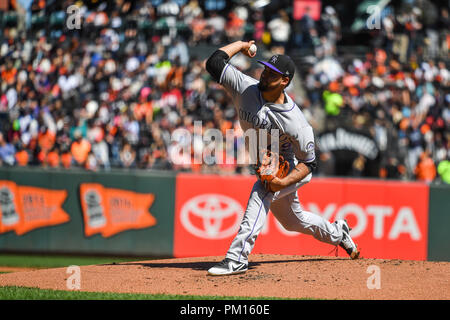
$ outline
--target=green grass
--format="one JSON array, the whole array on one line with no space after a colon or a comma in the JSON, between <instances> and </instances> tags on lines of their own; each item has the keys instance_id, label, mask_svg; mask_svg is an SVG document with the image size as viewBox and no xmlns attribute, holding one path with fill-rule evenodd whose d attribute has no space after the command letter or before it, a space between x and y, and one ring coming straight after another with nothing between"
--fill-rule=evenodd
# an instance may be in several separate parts
<instances>
[{"instance_id":1,"label":"green grass","mask_svg":"<svg viewBox=\"0 0 450 320\"><path fill-rule=\"evenodd\" d=\"M115 262L116 263L132 261L138 261L149 260L152 258L138 257L101 257L79 256L70 256L48 255L33 255L11 254L0 254L0 266L15 267L44 268L51 268L66 267L72 265L83 266L83 265L106 264Z\"/></svg>"},{"instance_id":2,"label":"green grass","mask_svg":"<svg viewBox=\"0 0 450 320\"><path fill-rule=\"evenodd\" d=\"M5 287L0 287L0 300L275 300L288 300L286 299L268 297L237 297L215 296L174 295L156 294L155 295L145 294L112 293L94 292L66 291L31 288L12 286L7 286Z\"/></svg>"}]
</instances>

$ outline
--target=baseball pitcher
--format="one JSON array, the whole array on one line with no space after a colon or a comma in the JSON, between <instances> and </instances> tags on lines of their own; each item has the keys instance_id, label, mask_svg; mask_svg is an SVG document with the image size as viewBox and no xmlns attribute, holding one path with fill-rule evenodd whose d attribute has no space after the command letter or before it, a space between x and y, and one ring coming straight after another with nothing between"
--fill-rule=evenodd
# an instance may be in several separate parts
<instances>
[{"instance_id":1,"label":"baseball pitcher","mask_svg":"<svg viewBox=\"0 0 450 320\"><path fill-rule=\"evenodd\" d=\"M320 241L344 248L352 259L359 258L359 252L349 233L351 229L345 220L340 220L330 223L319 215L302 210L297 194L297 189L311 180L312 174L316 166L315 147L313 130L305 118L301 110L285 92L285 88L290 84L295 72L294 62L287 55L274 55L267 62L258 60L265 68L260 77L259 81L238 71L229 61L234 55L241 53L251 58L257 54L249 48L254 42L236 41L215 51L206 62L206 69L217 82L223 86L232 97L239 116L240 125L244 131L251 129L257 130L266 129L269 136L272 128L278 129L278 150L267 150L258 145L258 158L256 171L258 178L252 189L245 213L237 235L232 242L224 260L208 270L208 274L217 276L241 273L248 270L248 257L254 246L257 237L264 225L269 209L286 230L299 232L310 235Z\"/></svg>"}]
</instances>

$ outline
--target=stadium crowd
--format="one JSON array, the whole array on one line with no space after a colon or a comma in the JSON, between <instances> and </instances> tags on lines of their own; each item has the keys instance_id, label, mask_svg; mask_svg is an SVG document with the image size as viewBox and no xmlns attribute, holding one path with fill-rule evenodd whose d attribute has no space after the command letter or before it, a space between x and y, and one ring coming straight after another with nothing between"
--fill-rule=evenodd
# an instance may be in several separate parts
<instances>
[{"instance_id":1,"label":"stadium crowd","mask_svg":"<svg viewBox=\"0 0 450 320\"><path fill-rule=\"evenodd\" d=\"M0 53L0 161L2 166L80 167L90 170L109 169L113 167L165 170L179 170L226 174L249 173L249 169L235 160L233 164L217 164L220 155L214 152L215 146L181 135L176 138L173 131L182 127L193 134L195 121L202 121L203 132L208 129L219 129L225 138L227 129L235 129L234 151L244 142L235 110L223 89L206 74L203 60L193 55L190 48L202 43L220 44L245 38L255 39L260 49L265 48L273 53L284 53L294 48L312 48L315 59L306 72L299 75L306 94L301 96L291 87L289 91L303 108L317 134L325 130L330 119L349 119L351 127L368 127L381 152L379 178L416 179L430 182L438 178L450 184L449 146L450 98L450 74L449 70L450 22L447 9L442 9L433 23L426 23L424 11L413 5L401 12L388 11L383 17L381 30L373 35L375 49L364 58L340 59L336 45L342 36L338 13L330 6L325 7L319 20L312 19L307 12L301 20L293 21L291 10L280 10L268 16L266 11L251 6L249 1L233 1L232 7L225 1L168 0L164 1L77 1L73 17L67 11L72 1L36 1L16 0L9 11L1 12ZM191 164L191 155L178 152L180 145L212 149L203 165ZM320 155L319 174L334 175L333 154L324 152ZM360 155L354 162L351 175L362 175L366 159ZM262 70L243 63L245 71L258 78ZM224 153L231 149L223 143L221 149Z\"/></svg>"}]
</instances>

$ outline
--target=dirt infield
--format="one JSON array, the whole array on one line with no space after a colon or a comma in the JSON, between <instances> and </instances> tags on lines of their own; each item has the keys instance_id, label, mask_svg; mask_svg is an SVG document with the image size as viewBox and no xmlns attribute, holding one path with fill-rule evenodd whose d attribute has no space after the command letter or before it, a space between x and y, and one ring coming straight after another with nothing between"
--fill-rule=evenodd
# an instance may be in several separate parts
<instances>
[{"instance_id":1,"label":"dirt infield","mask_svg":"<svg viewBox=\"0 0 450 320\"><path fill-rule=\"evenodd\" d=\"M353 261L345 258L309 256L260 255L251 255L249 269L246 273L223 277L207 276L206 270L224 257L209 257L157 260L86 266L81 266L81 291L131 293L198 295L227 296L275 297L290 298L343 299L450 299L450 262L405 261L395 260L363 259ZM50 289L67 290L66 281L70 274L66 274L66 268L47 269L0 274L0 286L12 285ZM380 289L368 289L367 283L369 277L373 276L370 266L379 267Z\"/></svg>"},{"instance_id":2,"label":"dirt infield","mask_svg":"<svg viewBox=\"0 0 450 320\"><path fill-rule=\"evenodd\" d=\"M0 266L0 273L6 272L7 273L12 272L16 272L31 271L39 269L39 268L20 267L14 267L4 266Z\"/></svg>"}]
</instances>

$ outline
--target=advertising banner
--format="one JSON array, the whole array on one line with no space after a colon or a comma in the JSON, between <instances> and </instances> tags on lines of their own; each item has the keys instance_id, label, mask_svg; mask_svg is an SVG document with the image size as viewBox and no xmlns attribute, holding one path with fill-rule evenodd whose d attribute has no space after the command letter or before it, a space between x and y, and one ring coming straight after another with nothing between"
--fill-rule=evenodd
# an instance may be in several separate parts
<instances>
[{"instance_id":1,"label":"advertising banner","mask_svg":"<svg viewBox=\"0 0 450 320\"><path fill-rule=\"evenodd\" d=\"M378 177L380 164L380 153L376 142L367 130L357 130L353 128L337 127L335 130L323 132L319 137L317 142L321 153L330 152L334 160L334 170L336 175L341 176L354 176L354 162L358 157L360 162L364 163L364 168L362 172L363 176L372 177Z\"/></svg>"},{"instance_id":2,"label":"advertising banner","mask_svg":"<svg viewBox=\"0 0 450 320\"><path fill-rule=\"evenodd\" d=\"M340 219L346 219L352 228L351 235L361 250L361 256L367 258L378 258L423 260L427 259L428 202L428 188L427 184L348 179L328 179L314 178L311 182L297 190L303 209L321 215L330 222ZM240 218L245 211L246 206L255 177L235 177L201 176L182 174L177 177L176 208L174 244L174 256L201 256L224 255L239 228ZM322 243L310 236L286 231L269 212L265 226L256 241L253 253L287 254L298 255L332 255L336 253L334 246ZM343 249L338 249L338 256L347 256Z\"/></svg>"},{"instance_id":3,"label":"advertising banner","mask_svg":"<svg viewBox=\"0 0 450 320\"><path fill-rule=\"evenodd\" d=\"M175 173L131 170L111 170L107 172L93 172L85 170L77 170L21 168L9 168L0 168L0 252L22 252L82 254L158 256L172 256L173 246L174 209L175 199Z\"/></svg>"},{"instance_id":4,"label":"advertising banner","mask_svg":"<svg viewBox=\"0 0 450 320\"><path fill-rule=\"evenodd\" d=\"M319 0L294 0L293 7L293 17L295 20L299 20L308 12L313 20L317 20L316 21L320 19L321 11L321 1Z\"/></svg>"},{"instance_id":5,"label":"advertising banner","mask_svg":"<svg viewBox=\"0 0 450 320\"><path fill-rule=\"evenodd\" d=\"M104 188L101 184L91 183L82 183L80 186L80 200L83 211L85 236L91 236L99 232L104 237L109 237L126 230L147 228L156 224L156 219L148 211L154 200L154 194L142 194L126 190L111 188Z\"/></svg>"},{"instance_id":6,"label":"advertising banner","mask_svg":"<svg viewBox=\"0 0 450 320\"><path fill-rule=\"evenodd\" d=\"M227 177L223 176L179 174L176 179L176 190L174 240L174 257L189 256L219 255L225 253L238 229L243 216L250 191L255 181L254 177L231 176Z\"/></svg>"},{"instance_id":7,"label":"advertising banner","mask_svg":"<svg viewBox=\"0 0 450 320\"><path fill-rule=\"evenodd\" d=\"M67 196L67 190L53 190L42 188L16 185L16 183L6 180L0 180L0 233L13 231L19 236L38 228L57 225L65 223L71 220L69 216L61 207Z\"/></svg>"}]
</instances>

